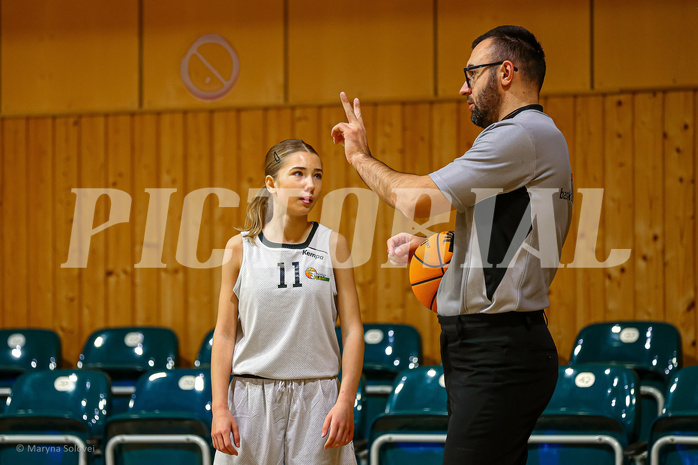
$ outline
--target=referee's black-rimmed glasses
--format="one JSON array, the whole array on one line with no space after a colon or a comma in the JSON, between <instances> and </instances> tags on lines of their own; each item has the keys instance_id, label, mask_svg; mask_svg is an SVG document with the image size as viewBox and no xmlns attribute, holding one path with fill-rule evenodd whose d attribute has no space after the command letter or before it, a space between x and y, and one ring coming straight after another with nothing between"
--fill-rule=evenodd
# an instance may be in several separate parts
<instances>
[{"instance_id":1,"label":"referee's black-rimmed glasses","mask_svg":"<svg viewBox=\"0 0 698 465\"><path fill-rule=\"evenodd\" d=\"M502 61L470 66L464 68L464 72L466 81L468 88L472 88L471 84L474 77L473 70L490 66L503 64L507 60ZM519 71L515 66L513 71Z\"/></svg>"}]
</instances>

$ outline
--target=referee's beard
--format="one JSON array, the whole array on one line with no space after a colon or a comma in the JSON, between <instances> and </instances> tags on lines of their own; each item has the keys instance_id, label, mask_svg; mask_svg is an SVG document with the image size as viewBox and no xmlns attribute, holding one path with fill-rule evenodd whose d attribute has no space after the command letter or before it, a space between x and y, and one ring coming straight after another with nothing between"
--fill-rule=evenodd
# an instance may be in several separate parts
<instances>
[{"instance_id":1,"label":"referee's beard","mask_svg":"<svg viewBox=\"0 0 698 465\"><path fill-rule=\"evenodd\" d=\"M490 73L488 79L477 100L472 97L473 108L471 116L471 120L475 125L484 129L490 125L498 121L499 111L501 106L502 98L498 91L496 73Z\"/></svg>"}]
</instances>

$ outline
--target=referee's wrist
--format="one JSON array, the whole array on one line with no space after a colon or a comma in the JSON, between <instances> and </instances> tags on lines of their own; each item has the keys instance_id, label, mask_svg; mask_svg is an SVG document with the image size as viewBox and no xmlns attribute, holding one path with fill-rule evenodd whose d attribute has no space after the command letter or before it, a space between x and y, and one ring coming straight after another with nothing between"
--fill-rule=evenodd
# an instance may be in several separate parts
<instances>
[{"instance_id":1,"label":"referee's wrist","mask_svg":"<svg viewBox=\"0 0 698 465\"><path fill-rule=\"evenodd\" d=\"M373 158L369 151L365 152L359 152L353 155L351 159L350 163L354 168L358 168L358 164L359 165L366 160L371 159Z\"/></svg>"}]
</instances>

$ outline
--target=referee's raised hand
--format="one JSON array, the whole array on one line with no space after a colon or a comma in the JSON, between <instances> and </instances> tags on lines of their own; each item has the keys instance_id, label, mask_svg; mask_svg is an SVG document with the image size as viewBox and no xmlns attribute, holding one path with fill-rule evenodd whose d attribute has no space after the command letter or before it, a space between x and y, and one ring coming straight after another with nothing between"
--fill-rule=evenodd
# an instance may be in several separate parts
<instances>
[{"instance_id":1,"label":"referee's raised hand","mask_svg":"<svg viewBox=\"0 0 698 465\"><path fill-rule=\"evenodd\" d=\"M351 165L355 157L363 155L371 156L368 146L365 128L362 117L359 98L355 98L353 102L353 108L345 93L341 91L340 98L347 117L347 122L338 123L332 128L331 135L335 144L339 143L343 143L347 160Z\"/></svg>"}]
</instances>

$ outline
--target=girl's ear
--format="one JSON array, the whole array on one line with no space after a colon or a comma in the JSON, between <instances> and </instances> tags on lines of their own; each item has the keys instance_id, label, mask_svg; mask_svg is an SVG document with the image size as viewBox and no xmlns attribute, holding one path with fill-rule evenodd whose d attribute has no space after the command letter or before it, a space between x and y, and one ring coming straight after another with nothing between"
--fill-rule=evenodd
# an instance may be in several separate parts
<instances>
[{"instance_id":1,"label":"girl's ear","mask_svg":"<svg viewBox=\"0 0 698 465\"><path fill-rule=\"evenodd\" d=\"M271 194L275 194L276 192L275 181L273 177L269 175L268 174L265 178L265 185L267 189Z\"/></svg>"}]
</instances>

